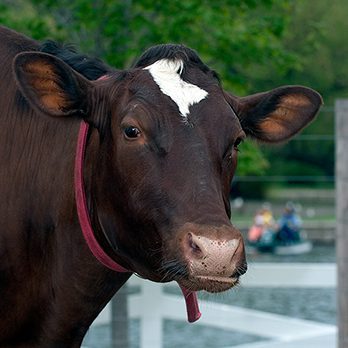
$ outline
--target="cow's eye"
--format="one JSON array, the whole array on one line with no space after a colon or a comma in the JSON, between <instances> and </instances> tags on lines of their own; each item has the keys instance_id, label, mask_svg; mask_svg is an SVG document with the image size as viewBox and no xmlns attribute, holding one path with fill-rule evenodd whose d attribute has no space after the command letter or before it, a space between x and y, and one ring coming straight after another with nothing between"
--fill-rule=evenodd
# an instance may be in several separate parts
<instances>
[{"instance_id":1,"label":"cow's eye","mask_svg":"<svg viewBox=\"0 0 348 348\"><path fill-rule=\"evenodd\" d=\"M124 133L126 137L126 138L133 139L134 139L140 136L141 132L140 131L137 127L131 126L129 126L124 129Z\"/></svg>"}]
</instances>

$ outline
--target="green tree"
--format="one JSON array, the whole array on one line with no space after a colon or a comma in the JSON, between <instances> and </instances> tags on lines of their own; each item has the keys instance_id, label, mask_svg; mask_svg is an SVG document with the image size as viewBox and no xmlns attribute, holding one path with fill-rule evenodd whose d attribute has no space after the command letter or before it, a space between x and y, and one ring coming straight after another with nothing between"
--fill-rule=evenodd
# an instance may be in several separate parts
<instances>
[{"instance_id":1,"label":"green tree","mask_svg":"<svg viewBox=\"0 0 348 348\"><path fill-rule=\"evenodd\" d=\"M328 179L334 175L334 120L332 106L334 99L348 97L348 47L346 43L346 34L348 30L347 14L348 10L348 2L344 0L334 0L330 2L319 0L314 3L310 1L294 1L289 8L289 22L284 32L283 43L289 51L301 58L295 65L289 66L282 74L264 66L257 66L247 72L252 78L254 91L271 88L276 84L301 84L310 86L318 90L324 98L325 106L314 123L301 133L311 140L293 141L276 152L272 149L266 149L264 153L268 159L272 159L272 166L268 170L267 174L286 175L300 175L326 176Z\"/></svg>"}]
</instances>

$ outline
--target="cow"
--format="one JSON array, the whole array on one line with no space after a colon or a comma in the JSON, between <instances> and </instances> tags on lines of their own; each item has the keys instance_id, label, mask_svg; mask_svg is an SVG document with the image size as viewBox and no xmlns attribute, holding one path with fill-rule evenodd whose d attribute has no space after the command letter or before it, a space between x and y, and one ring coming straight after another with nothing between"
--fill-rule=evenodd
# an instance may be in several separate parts
<instances>
[{"instance_id":1,"label":"cow","mask_svg":"<svg viewBox=\"0 0 348 348\"><path fill-rule=\"evenodd\" d=\"M322 103L321 96L314 90L300 86L282 86L266 92L240 97L224 90L217 74L203 63L195 51L182 45L167 44L150 47L129 70L119 70L50 41L41 43L1 26L0 31L0 219L0 347L79 347L88 328L101 310L133 273L156 282L177 281L188 298L195 291L222 292L235 286L246 269L244 245L240 232L232 223L229 198L230 185L237 163L238 146L247 136L268 143L284 142L297 133L315 117ZM189 306L197 304L192 297Z\"/></svg>"}]
</instances>

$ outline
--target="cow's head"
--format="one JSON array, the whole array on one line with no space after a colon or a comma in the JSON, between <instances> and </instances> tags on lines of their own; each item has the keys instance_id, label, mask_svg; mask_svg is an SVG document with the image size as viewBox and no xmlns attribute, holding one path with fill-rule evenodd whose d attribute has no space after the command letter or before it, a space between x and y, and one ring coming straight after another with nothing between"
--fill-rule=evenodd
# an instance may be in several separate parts
<instances>
[{"instance_id":1,"label":"cow's head","mask_svg":"<svg viewBox=\"0 0 348 348\"><path fill-rule=\"evenodd\" d=\"M157 281L177 280L180 284L192 290L222 291L234 286L246 269L244 245L240 232L230 221L230 185L237 163L238 146L247 135L264 142L275 143L285 141L298 132L313 119L322 102L320 95L309 88L298 86L286 86L262 93L240 98L223 90L216 74L203 64L195 52L183 46L165 45L149 49L132 69L125 71L114 71L98 81L89 81L55 56L39 53L22 53L14 61L14 69L20 90L34 108L48 115L59 116L71 117L75 121L83 117L93 128L87 149L86 178L93 225L101 241L109 240L102 245L122 265L145 277Z\"/></svg>"}]
</instances>

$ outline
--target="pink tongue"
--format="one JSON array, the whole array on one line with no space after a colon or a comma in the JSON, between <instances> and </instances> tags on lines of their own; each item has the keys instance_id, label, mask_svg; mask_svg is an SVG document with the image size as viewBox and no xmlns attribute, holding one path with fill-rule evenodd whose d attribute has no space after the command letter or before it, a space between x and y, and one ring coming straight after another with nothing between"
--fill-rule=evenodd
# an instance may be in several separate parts
<instances>
[{"instance_id":1,"label":"pink tongue","mask_svg":"<svg viewBox=\"0 0 348 348\"><path fill-rule=\"evenodd\" d=\"M185 299L187 312L188 320L191 323L197 321L201 316L199 309L198 301L196 292L187 289L179 285L181 289Z\"/></svg>"}]
</instances>

